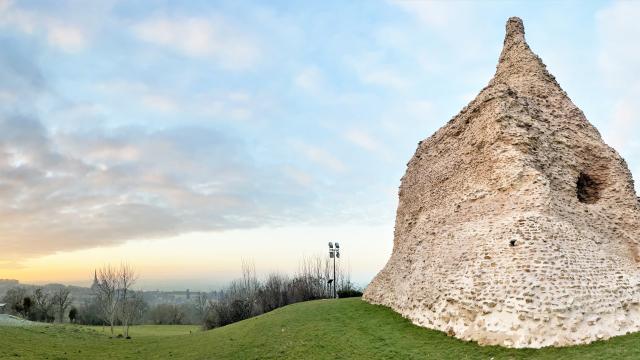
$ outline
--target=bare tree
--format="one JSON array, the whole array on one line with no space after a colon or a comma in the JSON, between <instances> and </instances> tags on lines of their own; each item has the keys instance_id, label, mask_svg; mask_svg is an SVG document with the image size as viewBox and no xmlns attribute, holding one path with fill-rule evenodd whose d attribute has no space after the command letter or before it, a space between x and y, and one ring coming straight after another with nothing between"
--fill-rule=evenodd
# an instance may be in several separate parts
<instances>
[{"instance_id":1,"label":"bare tree","mask_svg":"<svg viewBox=\"0 0 640 360\"><path fill-rule=\"evenodd\" d=\"M293 298L293 302L310 300L329 297L327 281L331 278L333 272L329 262L329 259L321 256L315 256L313 257L305 257L300 261L298 272L290 284Z\"/></svg>"},{"instance_id":2,"label":"bare tree","mask_svg":"<svg viewBox=\"0 0 640 360\"><path fill-rule=\"evenodd\" d=\"M72 302L72 298L68 289L63 287L61 287L53 293L52 302L55 308L58 315L58 318L61 323L64 322L64 316L65 312Z\"/></svg>"},{"instance_id":3,"label":"bare tree","mask_svg":"<svg viewBox=\"0 0 640 360\"><path fill-rule=\"evenodd\" d=\"M141 323L143 319L149 308L149 304L144 300L143 291L135 292L135 301L136 301L133 313L131 324L136 323Z\"/></svg>"},{"instance_id":4,"label":"bare tree","mask_svg":"<svg viewBox=\"0 0 640 360\"><path fill-rule=\"evenodd\" d=\"M96 301L100 310L101 319L110 325L111 336L114 332L113 328L117 320L118 303L119 304L118 294L119 278L117 269L110 265L105 265L97 271L98 283L95 291Z\"/></svg>"},{"instance_id":5,"label":"bare tree","mask_svg":"<svg viewBox=\"0 0 640 360\"><path fill-rule=\"evenodd\" d=\"M47 293L41 288L36 288L33 293L31 299L33 302L32 317L37 321L44 321L49 322L55 319L53 296Z\"/></svg>"},{"instance_id":6,"label":"bare tree","mask_svg":"<svg viewBox=\"0 0 640 360\"><path fill-rule=\"evenodd\" d=\"M9 311L15 314L19 314L23 312L23 299L27 296L27 292L26 288L20 286L11 288L7 291L2 299L2 302L6 303Z\"/></svg>"},{"instance_id":7,"label":"bare tree","mask_svg":"<svg viewBox=\"0 0 640 360\"><path fill-rule=\"evenodd\" d=\"M33 301L33 311L35 320L40 321L51 321L52 317L53 300L48 294L44 292L42 288L37 288L34 292L32 299Z\"/></svg>"},{"instance_id":8,"label":"bare tree","mask_svg":"<svg viewBox=\"0 0 640 360\"><path fill-rule=\"evenodd\" d=\"M262 287L261 298L261 306L263 312L267 312L283 306L288 302L286 285L289 281L286 277L276 273L270 273L267 277Z\"/></svg>"},{"instance_id":9,"label":"bare tree","mask_svg":"<svg viewBox=\"0 0 640 360\"><path fill-rule=\"evenodd\" d=\"M144 300L141 292L136 292L132 290L128 290L126 298L121 300L121 312L122 316L121 318L124 330L124 336L128 338L129 336L129 326L136 321L142 318L142 316L147 306L146 302Z\"/></svg>"},{"instance_id":10,"label":"bare tree","mask_svg":"<svg viewBox=\"0 0 640 360\"><path fill-rule=\"evenodd\" d=\"M349 293L354 294L359 292L356 285L352 282L351 277L351 268L349 263L343 264L342 263L337 265L337 281L338 281L336 285L339 293L344 293L342 294ZM352 294L348 296L353 296Z\"/></svg>"},{"instance_id":11,"label":"bare tree","mask_svg":"<svg viewBox=\"0 0 640 360\"><path fill-rule=\"evenodd\" d=\"M259 289L260 284L257 278L256 273L255 265L252 261L248 261L243 259L242 262L242 281L241 286L245 296L249 299L253 299L256 295Z\"/></svg>"},{"instance_id":12,"label":"bare tree","mask_svg":"<svg viewBox=\"0 0 640 360\"><path fill-rule=\"evenodd\" d=\"M38 288L34 291L33 298L34 306L36 309L40 309L44 310L49 304L48 294L45 293L42 288Z\"/></svg>"},{"instance_id":13,"label":"bare tree","mask_svg":"<svg viewBox=\"0 0 640 360\"><path fill-rule=\"evenodd\" d=\"M135 283L137 279L137 275L134 268L130 265L126 263L122 263L117 273L118 281L118 290L120 306L122 324L125 338L129 336L129 327L139 307L141 300L137 298L135 293L130 289Z\"/></svg>"},{"instance_id":14,"label":"bare tree","mask_svg":"<svg viewBox=\"0 0 640 360\"><path fill-rule=\"evenodd\" d=\"M194 301L194 305L198 318L203 325L206 321L210 311L210 302L206 293L201 291L196 297Z\"/></svg>"}]
</instances>

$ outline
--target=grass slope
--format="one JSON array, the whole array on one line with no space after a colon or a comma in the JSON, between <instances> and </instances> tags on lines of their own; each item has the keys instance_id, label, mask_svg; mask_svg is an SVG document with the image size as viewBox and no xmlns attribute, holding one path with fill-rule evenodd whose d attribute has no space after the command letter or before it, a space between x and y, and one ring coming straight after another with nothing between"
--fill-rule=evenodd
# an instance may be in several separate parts
<instances>
[{"instance_id":1,"label":"grass slope","mask_svg":"<svg viewBox=\"0 0 640 360\"><path fill-rule=\"evenodd\" d=\"M0 326L34 326L41 325L41 323L29 321L10 315L4 314L0 314Z\"/></svg>"},{"instance_id":2,"label":"grass slope","mask_svg":"<svg viewBox=\"0 0 640 360\"><path fill-rule=\"evenodd\" d=\"M261 316L211 331L180 335L171 335L166 332L185 331L189 328L170 330L163 327L142 328L132 340L110 339L99 330L70 326L30 327L26 328L0 327L0 358L63 359L315 359L520 359L640 359L640 334L633 334L587 345L567 348L551 348L539 350L519 350L496 347L483 347L448 337L443 333L417 327L387 308L370 305L358 299L323 300L291 305Z\"/></svg>"},{"instance_id":3,"label":"grass slope","mask_svg":"<svg viewBox=\"0 0 640 360\"><path fill-rule=\"evenodd\" d=\"M130 326L129 335L136 338L141 337L168 336L185 335L201 331L200 326L194 325L140 325L136 326ZM98 334L109 336L111 335L109 326L82 326L81 328L84 330L92 331ZM122 327L114 327L114 335L122 334Z\"/></svg>"}]
</instances>

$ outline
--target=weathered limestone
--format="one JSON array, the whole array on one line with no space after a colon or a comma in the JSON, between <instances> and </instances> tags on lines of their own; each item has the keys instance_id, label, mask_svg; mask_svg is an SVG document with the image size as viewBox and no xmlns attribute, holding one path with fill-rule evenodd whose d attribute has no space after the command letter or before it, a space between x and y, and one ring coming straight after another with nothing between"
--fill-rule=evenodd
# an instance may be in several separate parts
<instances>
[{"instance_id":1,"label":"weathered limestone","mask_svg":"<svg viewBox=\"0 0 640 360\"><path fill-rule=\"evenodd\" d=\"M640 330L640 206L634 190L632 177L624 160L602 140L598 132L572 102L525 41L522 20L512 17L507 23L507 32L495 76L471 103L443 127L419 145L402 180L399 195L393 253L387 264L365 291L364 300L388 306L421 326L444 331L457 338L512 347L536 347L580 344Z\"/></svg>"}]
</instances>

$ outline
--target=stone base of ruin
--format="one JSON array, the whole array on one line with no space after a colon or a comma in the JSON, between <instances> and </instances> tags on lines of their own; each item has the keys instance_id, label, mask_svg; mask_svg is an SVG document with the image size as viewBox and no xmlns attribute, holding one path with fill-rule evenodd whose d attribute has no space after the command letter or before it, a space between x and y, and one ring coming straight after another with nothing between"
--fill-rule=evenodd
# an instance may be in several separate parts
<instances>
[{"instance_id":1,"label":"stone base of ruin","mask_svg":"<svg viewBox=\"0 0 640 360\"><path fill-rule=\"evenodd\" d=\"M534 348L583 344L640 331L640 305L637 294L637 286L620 286L621 281L629 284L638 283L640 278L632 279L618 271L622 264L611 257L610 249L604 250L598 234L585 234L567 222L535 212L515 214L508 218L490 218L448 227L439 239L424 239L425 248L417 247L413 250L432 261L429 265L414 263L410 270L402 269L406 264L387 264L393 274L383 271L367 289L364 299L369 302L390 307L417 325L445 332L460 339L475 341L483 345L499 345L518 348ZM522 235L515 236L511 229L523 229ZM430 273L432 278L418 279L421 275ZM563 251L561 247L571 245L572 251ZM515 246L505 246L515 239ZM608 259L603 262L590 260Z\"/></svg>"}]
</instances>

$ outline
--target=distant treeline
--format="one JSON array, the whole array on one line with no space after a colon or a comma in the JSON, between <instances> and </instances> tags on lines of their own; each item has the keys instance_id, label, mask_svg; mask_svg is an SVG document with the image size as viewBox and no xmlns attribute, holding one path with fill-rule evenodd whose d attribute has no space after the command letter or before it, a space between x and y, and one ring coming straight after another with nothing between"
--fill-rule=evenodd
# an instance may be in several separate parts
<instances>
[{"instance_id":1,"label":"distant treeline","mask_svg":"<svg viewBox=\"0 0 640 360\"><path fill-rule=\"evenodd\" d=\"M200 324L205 329L216 328L262 314L289 304L305 301L332 297L333 289L329 281L333 276L332 262L327 258L309 257L301 260L298 271L292 275L272 273L261 279L257 277L254 264L247 262L242 263L242 278L233 281L223 289L214 293L194 292L191 300L181 304L160 304L150 307L141 292L131 289L137 278L134 269L126 263L118 268L106 266L98 271L98 286L94 289L94 294L77 307L71 306L71 297L68 290L63 287L50 291L40 288L33 290L18 286L9 289L0 302L6 303L6 311L36 321L67 321L88 325L123 326L124 333L128 336L128 326L132 324ZM338 297L362 296L362 291L350 281L350 274L338 265L336 269L336 288Z\"/></svg>"},{"instance_id":2,"label":"distant treeline","mask_svg":"<svg viewBox=\"0 0 640 360\"><path fill-rule=\"evenodd\" d=\"M5 311L10 314L22 316L24 318L32 321L47 322L52 322L56 320L63 323L68 309L73 322L78 311L74 308L70 308L72 300L69 289L62 287L53 290L49 289L37 288L31 291L24 287L17 286L7 290L0 302L5 303Z\"/></svg>"}]
</instances>

